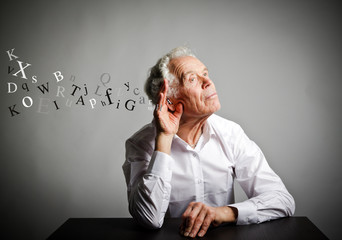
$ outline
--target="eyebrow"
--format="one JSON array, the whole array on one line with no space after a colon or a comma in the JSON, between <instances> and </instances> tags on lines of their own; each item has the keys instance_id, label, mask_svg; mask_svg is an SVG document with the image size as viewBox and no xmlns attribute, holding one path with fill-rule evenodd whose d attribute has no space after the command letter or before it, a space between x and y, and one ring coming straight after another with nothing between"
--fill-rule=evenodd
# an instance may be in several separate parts
<instances>
[{"instance_id":1,"label":"eyebrow","mask_svg":"<svg viewBox=\"0 0 342 240\"><path fill-rule=\"evenodd\" d=\"M194 73L194 71L190 70L192 71L189 71L183 74L182 74L181 78L182 76L182 80L186 75L192 74L190 73ZM203 72L208 71L208 68L206 67L201 71Z\"/></svg>"}]
</instances>

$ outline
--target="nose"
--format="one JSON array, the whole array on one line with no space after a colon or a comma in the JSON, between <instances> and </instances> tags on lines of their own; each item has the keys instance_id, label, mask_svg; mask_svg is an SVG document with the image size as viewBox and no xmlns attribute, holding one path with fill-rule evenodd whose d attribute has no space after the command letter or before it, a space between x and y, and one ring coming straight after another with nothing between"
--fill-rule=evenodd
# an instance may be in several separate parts
<instances>
[{"instance_id":1,"label":"nose","mask_svg":"<svg viewBox=\"0 0 342 240\"><path fill-rule=\"evenodd\" d=\"M211 79L208 77L202 77L202 88L205 89L209 87L212 83Z\"/></svg>"}]
</instances>

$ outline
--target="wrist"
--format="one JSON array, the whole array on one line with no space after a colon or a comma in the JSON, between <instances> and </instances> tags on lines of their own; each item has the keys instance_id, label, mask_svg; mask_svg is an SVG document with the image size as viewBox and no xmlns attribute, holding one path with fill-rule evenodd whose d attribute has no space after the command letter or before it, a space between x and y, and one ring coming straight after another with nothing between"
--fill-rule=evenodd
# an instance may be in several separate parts
<instances>
[{"instance_id":1,"label":"wrist","mask_svg":"<svg viewBox=\"0 0 342 240\"><path fill-rule=\"evenodd\" d=\"M156 139L160 138L163 139L173 139L173 136L176 135L172 133L160 132L158 130L157 134Z\"/></svg>"},{"instance_id":2,"label":"wrist","mask_svg":"<svg viewBox=\"0 0 342 240\"><path fill-rule=\"evenodd\" d=\"M160 133L157 134L155 142L155 150L158 151L166 153L170 155L171 151L172 139L173 141L174 134L168 134L160 132Z\"/></svg>"},{"instance_id":3,"label":"wrist","mask_svg":"<svg viewBox=\"0 0 342 240\"><path fill-rule=\"evenodd\" d=\"M234 207L226 206L222 206L224 207L218 207L217 210L217 222L221 224L222 223L233 223L237 221L238 214L238 210Z\"/></svg>"}]
</instances>

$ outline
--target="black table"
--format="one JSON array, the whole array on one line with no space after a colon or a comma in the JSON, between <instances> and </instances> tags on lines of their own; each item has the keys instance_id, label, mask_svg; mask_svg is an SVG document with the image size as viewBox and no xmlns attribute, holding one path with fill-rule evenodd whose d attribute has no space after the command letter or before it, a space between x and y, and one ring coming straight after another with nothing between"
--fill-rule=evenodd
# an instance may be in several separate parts
<instances>
[{"instance_id":1,"label":"black table","mask_svg":"<svg viewBox=\"0 0 342 240\"><path fill-rule=\"evenodd\" d=\"M114 240L121 239L125 240L136 239L142 240L146 239L151 240L165 240L190 239L179 235L178 230L181 220L179 219L166 219L162 228L157 230L149 230L141 227L131 218L70 218L48 238L48 240L63 239L93 239L97 240L108 239ZM228 240L243 239L263 240L268 239L286 240L301 239L299 240L308 239L312 240L319 239L328 239L307 217L289 217L260 224L256 224L240 226L232 225L227 225L209 229L207 233L202 239Z\"/></svg>"}]
</instances>

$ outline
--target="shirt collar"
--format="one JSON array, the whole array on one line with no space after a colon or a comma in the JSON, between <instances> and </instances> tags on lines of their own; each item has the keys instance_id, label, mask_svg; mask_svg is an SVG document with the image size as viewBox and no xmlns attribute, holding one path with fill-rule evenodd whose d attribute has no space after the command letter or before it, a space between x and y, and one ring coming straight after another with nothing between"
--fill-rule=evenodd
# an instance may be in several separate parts
<instances>
[{"instance_id":1,"label":"shirt collar","mask_svg":"<svg viewBox=\"0 0 342 240\"><path fill-rule=\"evenodd\" d=\"M198 149L202 149L205 145L210 139L213 134L214 136L214 131L209 121L207 120L204 124L203 128L203 132L201 137L201 141L199 141L198 145L201 145L199 146L200 148Z\"/></svg>"}]
</instances>

